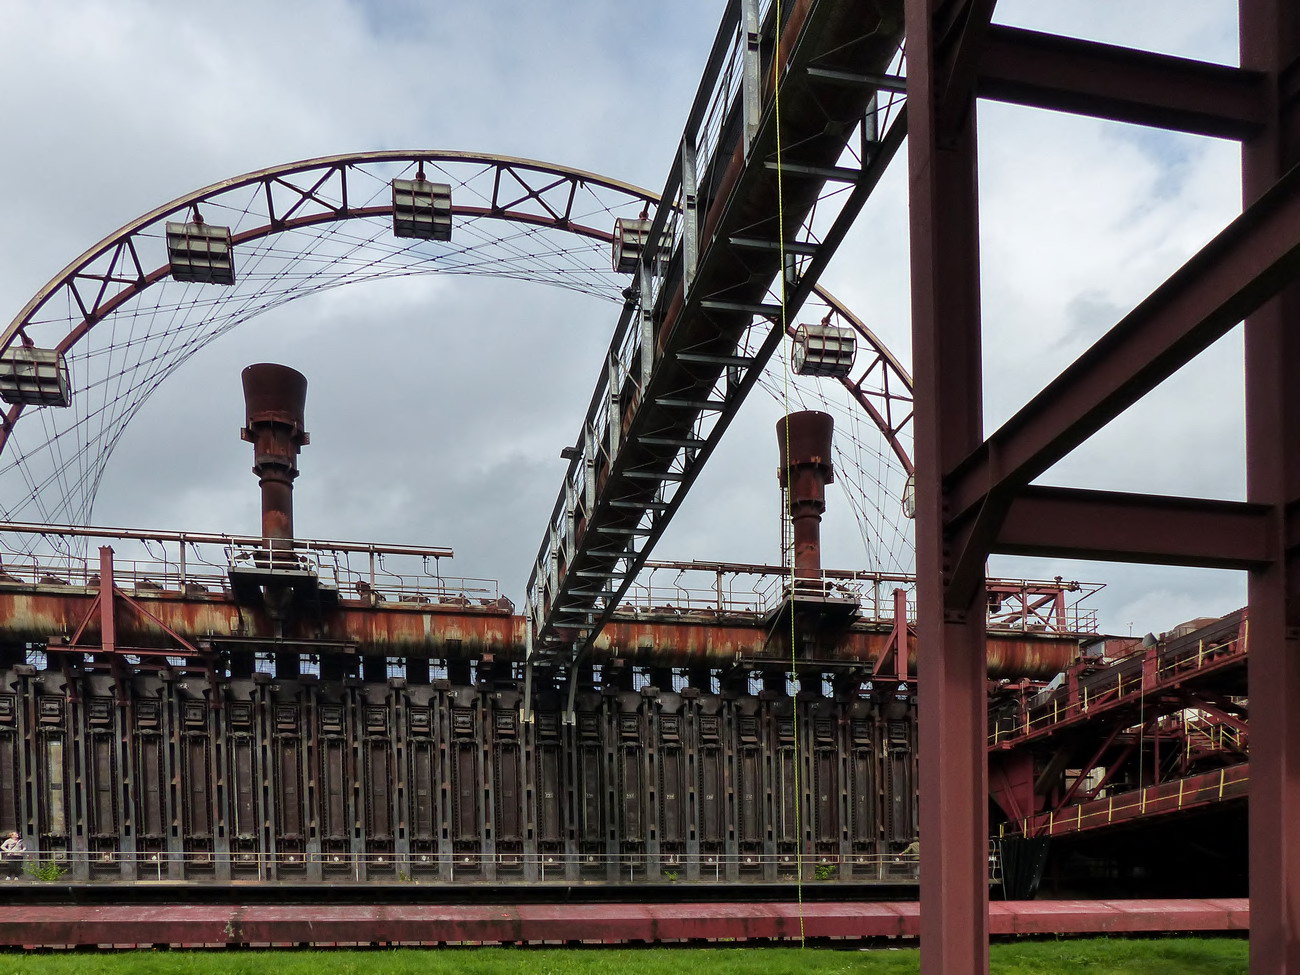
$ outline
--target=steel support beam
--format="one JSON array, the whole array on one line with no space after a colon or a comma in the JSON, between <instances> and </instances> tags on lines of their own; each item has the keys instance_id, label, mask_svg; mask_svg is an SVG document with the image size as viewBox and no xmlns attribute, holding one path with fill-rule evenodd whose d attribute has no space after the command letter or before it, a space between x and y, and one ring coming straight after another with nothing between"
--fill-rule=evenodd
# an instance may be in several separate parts
<instances>
[{"instance_id":1,"label":"steel support beam","mask_svg":"<svg viewBox=\"0 0 1300 975\"><path fill-rule=\"evenodd\" d=\"M1300 974L1300 700L1300 560L1290 527L1279 519L1269 537L1271 562L1249 573L1251 661L1248 679L1251 706L1250 893L1253 908L1250 960L1252 975ZM1292 284L1266 305L1253 312L1245 327L1247 500L1293 515L1300 498L1300 383L1300 285ZM1292 0L1243 0L1239 6L1242 67L1267 75L1271 100L1268 128L1243 146L1243 202L1253 210L1276 195L1275 179L1294 185L1300 146L1300 122L1295 89L1295 64L1300 55L1300 10Z\"/></svg>"},{"instance_id":2,"label":"steel support beam","mask_svg":"<svg viewBox=\"0 0 1300 975\"><path fill-rule=\"evenodd\" d=\"M1267 301L1300 274L1300 172L1297 168L1251 202L1248 208L1113 328L1104 335L954 469L950 479L950 521L968 516L999 494L1008 494L1028 484Z\"/></svg>"},{"instance_id":3,"label":"steel support beam","mask_svg":"<svg viewBox=\"0 0 1300 975\"><path fill-rule=\"evenodd\" d=\"M1262 131L1266 121L1265 75L1260 72L1004 26L990 28L980 56L978 95L1006 102L1215 137L1246 139Z\"/></svg>"},{"instance_id":4,"label":"steel support beam","mask_svg":"<svg viewBox=\"0 0 1300 975\"><path fill-rule=\"evenodd\" d=\"M1274 520L1270 506L1227 501L1033 486L1023 489L1012 500L992 548L995 553L1026 556L1046 556L1235 569L1257 568L1268 562L1268 541Z\"/></svg>"},{"instance_id":5,"label":"steel support beam","mask_svg":"<svg viewBox=\"0 0 1300 975\"><path fill-rule=\"evenodd\" d=\"M977 21L991 15L991 3L945 3L940 0L908 0L905 6L908 85L911 280L915 374L916 483L921 875L921 964L924 975L958 972L987 975L988 959L986 696L980 658L986 632L982 586L960 606L945 609L946 575L956 541L945 532L943 475L982 442L982 419L977 154L973 88L967 83L973 40L988 26Z\"/></svg>"}]
</instances>

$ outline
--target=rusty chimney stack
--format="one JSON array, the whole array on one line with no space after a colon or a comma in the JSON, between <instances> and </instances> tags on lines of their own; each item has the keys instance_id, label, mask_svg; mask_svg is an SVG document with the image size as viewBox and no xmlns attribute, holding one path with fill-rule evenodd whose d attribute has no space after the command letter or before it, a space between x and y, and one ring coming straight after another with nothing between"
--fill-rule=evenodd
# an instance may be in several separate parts
<instances>
[{"instance_id":1,"label":"rusty chimney stack","mask_svg":"<svg viewBox=\"0 0 1300 975\"><path fill-rule=\"evenodd\" d=\"M309 442L309 435L303 430L307 380L300 372L283 365L268 363L246 366L241 375L246 407L246 426L241 432L242 439L254 444L254 473L258 476L262 494L262 534L267 548L272 551L290 547L275 544L275 540L292 539L294 535L292 493L294 479L299 475L296 459L301 447Z\"/></svg>"},{"instance_id":2,"label":"rusty chimney stack","mask_svg":"<svg viewBox=\"0 0 1300 975\"><path fill-rule=\"evenodd\" d=\"M819 411L803 411L789 414L777 423L777 433L780 455L779 482L788 492L789 512L792 520L794 572L796 580L817 580L821 578L820 520L825 510L825 486L833 481L831 455L833 431L833 416Z\"/></svg>"}]
</instances>

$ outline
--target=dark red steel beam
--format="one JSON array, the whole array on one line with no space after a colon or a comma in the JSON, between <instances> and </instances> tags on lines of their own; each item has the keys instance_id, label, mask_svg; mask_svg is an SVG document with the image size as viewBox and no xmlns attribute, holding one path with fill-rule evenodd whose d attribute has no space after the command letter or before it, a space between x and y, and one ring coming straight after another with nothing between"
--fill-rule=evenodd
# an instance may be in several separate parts
<instances>
[{"instance_id":1,"label":"dark red steel beam","mask_svg":"<svg viewBox=\"0 0 1300 975\"><path fill-rule=\"evenodd\" d=\"M1300 274L1300 170L1293 170L1257 199L1245 211L960 463L948 468L949 522L959 521L999 494L1004 496L1028 484L1267 301Z\"/></svg>"},{"instance_id":2,"label":"dark red steel beam","mask_svg":"<svg viewBox=\"0 0 1300 975\"><path fill-rule=\"evenodd\" d=\"M1264 564L1268 559L1268 537L1273 518L1269 506L1228 501L1037 486L1025 487L1012 499L992 550L1004 554L1246 569Z\"/></svg>"},{"instance_id":3,"label":"dark red steel beam","mask_svg":"<svg viewBox=\"0 0 1300 975\"><path fill-rule=\"evenodd\" d=\"M96 598L100 612L100 640L102 651L108 654L114 654L117 648L116 619L114 600L114 573L113 550L108 546L101 546L100 551L101 560L99 593Z\"/></svg>"},{"instance_id":4,"label":"dark red steel beam","mask_svg":"<svg viewBox=\"0 0 1300 975\"><path fill-rule=\"evenodd\" d=\"M978 95L1000 101L1209 136L1242 140L1259 132L1265 126L1268 100L1264 74L1260 72L1005 26L994 26L988 31L980 53Z\"/></svg>"},{"instance_id":5,"label":"dark red steel beam","mask_svg":"<svg viewBox=\"0 0 1300 975\"><path fill-rule=\"evenodd\" d=\"M1250 573L1248 584L1251 655L1248 684L1251 711L1250 896L1256 911L1251 933L1251 973L1300 973L1300 668L1300 560L1294 527L1278 519L1269 538L1271 563ZM1292 520L1300 500L1300 288L1294 283L1252 314L1245 327L1247 501L1271 506ZM1276 194L1274 180L1294 181L1300 156L1300 105L1296 90L1296 67L1300 57L1300 7L1292 0L1244 0L1240 4L1241 64L1268 76L1271 97L1269 127L1242 147L1243 200L1253 209Z\"/></svg>"},{"instance_id":6,"label":"dark red steel beam","mask_svg":"<svg viewBox=\"0 0 1300 975\"><path fill-rule=\"evenodd\" d=\"M954 552L965 544L946 532L943 475L981 443L983 426L977 147L974 85L968 83L971 62L994 5L986 0L906 0L905 11L910 208L909 221L913 350L914 354L917 583L919 811L921 846L921 972L926 975L957 972L988 975L987 759L982 741L987 732L987 700L982 662L987 606L982 574L957 605L946 606L945 583Z\"/></svg>"}]
</instances>

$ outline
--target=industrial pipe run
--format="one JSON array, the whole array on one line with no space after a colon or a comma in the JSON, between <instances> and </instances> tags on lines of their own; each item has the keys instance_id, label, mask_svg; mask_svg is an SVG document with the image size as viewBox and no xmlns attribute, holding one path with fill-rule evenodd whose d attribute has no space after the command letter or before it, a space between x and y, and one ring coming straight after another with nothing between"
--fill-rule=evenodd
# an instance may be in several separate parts
<instances>
[{"instance_id":1,"label":"industrial pipe run","mask_svg":"<svg viewBox=\"0 0 1300 975\"><path fill-rule=\"evenodd\" d=\"M262 532L267 551L275 552L277 542L294 538L292 485L299 472L296 461L300 448L311 441L304 427L304 414L308 379L288 366L271 363L258 363L246 367L241 374L246 410L246 425L241 431L242 439L254 445L254 464L252 470L258 477L262 496Z\"/></svg>"},{"instance_id":2,"label":"industrial pipe run","mask_svg":"<svg viewBox=\"0 0 1300 975\"><path fill-rule=\"evenodd\" d=\"M780 456L778 479L788 496L788 509L792 525L794 574L796 580L820 580L822 575L820 535L821 517L825 510L825 486L833 482L831 455L834 422L831 415L818 411L802 411L789 414L777 422L777 434Z\"/></svg>"}]
</instances>

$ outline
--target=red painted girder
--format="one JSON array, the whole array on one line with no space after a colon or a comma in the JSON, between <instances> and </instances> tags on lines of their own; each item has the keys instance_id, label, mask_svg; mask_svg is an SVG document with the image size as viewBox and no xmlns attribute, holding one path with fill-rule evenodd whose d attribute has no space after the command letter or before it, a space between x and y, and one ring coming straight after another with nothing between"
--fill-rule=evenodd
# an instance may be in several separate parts
<instances>
[{"instance_id":1,"label":"red painted girder","mask_svg":"<svg viewBox=\"0 0 1300 975\"><path fill-rule=\"evenodd\" d=\"M987 610L983 588L985 559L980 557L970 585L951 606L948 599L949 568L962 546L944 531L948 499L942 476L981 442L983 423L977 140L974 86L978 50L993 10L992 0L906 0L910 280L915 401L915 468L918 668L919 828L926 841L921 853L922 975L988 975L987 757L979 739L987 731L987 695L980 658Z\"/></svg>"},{"instance_id":2,"label":"red painted girder","mask_svg":"<svg viewBox=\"0 0 1300 975\"><path fill-rule=\"evenodd\" d=\"M0 946L140 945L171 944L224 946L284 944L457 943L627 943L632 942L798 940L802 934L812 939L916 938L919 933L919 906L916 902L854 903L754 903L496 905L474 906L186 906L10 906L0 919ZM1245 899L993 902L988 909L992 935L1038 934L1135 933L1163 931L1240 931L1248 928L1250 907Z\"/></svg>"},{"instance_id":3,"label":"red painted girder","mask_svg":"<svg viewBox=\"0 0 1300 975\"><path fill-rule=\"evenodd\" d=\"M1267 539L1271 518L1268 506L1238 502L1030 485L1022 489L1012 500L992 550L1004 554L1245 569L1264 563L1268 557Z\"/></svg>"},{"instance_id":4,"label":"red painted girder","mask_svg":"<svg viewBox=\"0 0 1300 975\"><path fill-rule=\"evenodd\" d=\"M978 93L983 97L1026 106L1050 109L1201 135L1238 139L1259 132L1267 119L1265 76L1260 72L1005 26L993 26L986 35L979 61Z\"/></svg>"}]
</instances>

